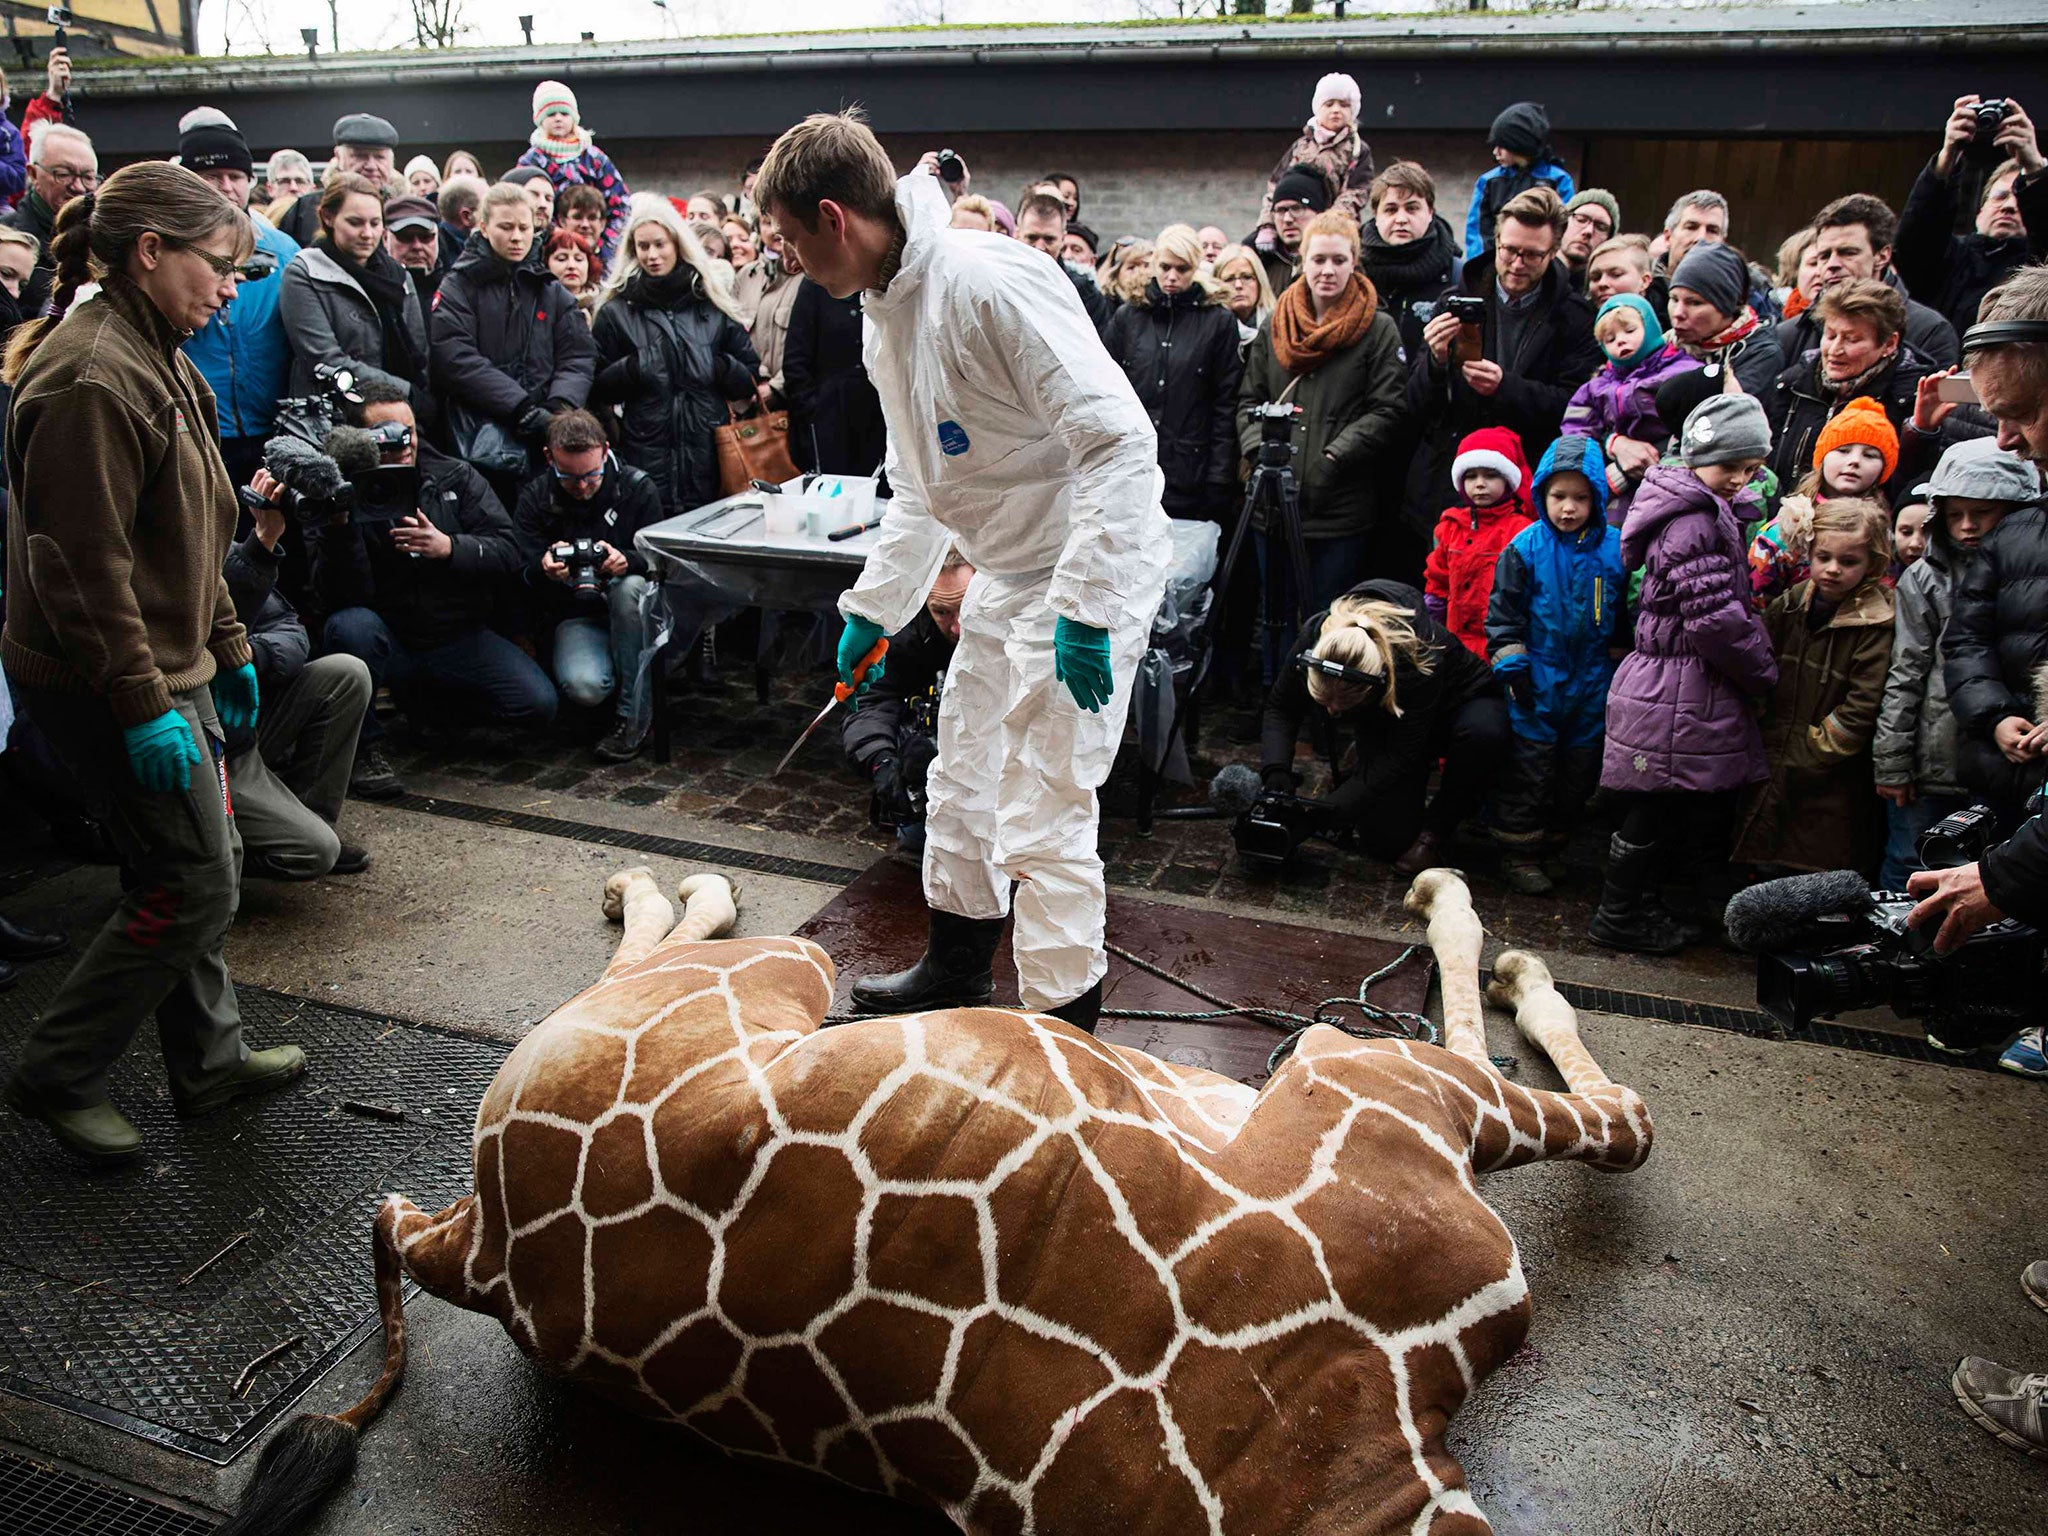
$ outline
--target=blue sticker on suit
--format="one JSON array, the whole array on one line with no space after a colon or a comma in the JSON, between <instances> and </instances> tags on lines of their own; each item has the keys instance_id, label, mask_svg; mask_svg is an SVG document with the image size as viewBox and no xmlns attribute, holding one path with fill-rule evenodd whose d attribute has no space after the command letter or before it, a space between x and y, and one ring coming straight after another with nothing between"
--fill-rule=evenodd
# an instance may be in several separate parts
<instances>
[{"instance_id":1,"label":"blue sticker on suit","mask_svg":"<svg viewBox=\"0 0 2048 1536\"><path fill-rule=\"evenodd\" d=\"M938 423L937 436L942 452L949 456L958 456L968 451L971 442L967 433L956 421L947 420Z\"/></svg>"}]
</instances>

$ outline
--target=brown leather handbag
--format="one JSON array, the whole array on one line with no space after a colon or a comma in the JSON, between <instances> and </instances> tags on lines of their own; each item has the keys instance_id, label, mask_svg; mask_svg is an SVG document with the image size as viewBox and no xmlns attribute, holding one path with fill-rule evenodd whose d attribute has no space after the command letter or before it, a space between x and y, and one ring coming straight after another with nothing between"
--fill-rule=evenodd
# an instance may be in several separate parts
<instances>
[{"instance_id":1,"label":"brown leather handbag","mask_svg":"<svg viewBox=\"0 0 2048 1536\"><path fill-rule=\"evenodd\" d=\"M714 429L721 495L731 496L746 490L755 478L779 485L800 474L789 451L789 419L787 411L769 412L757 409L745 416L733 411L728 422Z\"/></svg>"}]
</instances>

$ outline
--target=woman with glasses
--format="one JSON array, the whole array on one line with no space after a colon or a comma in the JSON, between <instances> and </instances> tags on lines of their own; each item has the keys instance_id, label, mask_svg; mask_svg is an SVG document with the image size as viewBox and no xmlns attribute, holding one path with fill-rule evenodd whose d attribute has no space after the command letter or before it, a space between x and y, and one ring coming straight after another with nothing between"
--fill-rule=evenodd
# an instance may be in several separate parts
<instances>
[{"instance_id":1,"label":"woman with glasses","mask_svg":"<svg viewBox=\"0 0 2048 1536\"><path fill-rule=\"evenodd\" d=\"M239 511L234 487L218 452L215 398L178 344L228 305L254 240L248 218L187 169L145 161L116 172L97 195L75 198L59 213L53 250L57 282L50 314L20 327L9 342L4 371L14 390L8 448L7 611L0 649L23 704L110 833L131 876L119 903L23 1043L5 1102L46 1124L70 1150L95 1163L125 1163L140 1153L142 1134L108 1098L108 1073L144 1020L155 1015L174 1109L195 1116L300 1076L306 1061L296 1045L250 1051L220 947L237 907L241 846L225 795L224 729L254 728L260 706L251 649L221 574ZM100 291L73 309L79 289L96 280Z\"/></svg>"},{"instance_id":2,"label":"woman with glasses","mask_svg":"<svg viewBox=\"0 0 2048 1536\"><path fill-rule=\"evenodd\" d=\"M416 416L425 416L429 356L426 319L413 275L387 251L384 236L384 204L374 183L354 174L342 174L330 183L318 203L320 238L296 255L284 273L280 307L293 354L290 388L295 396L318 394L326 388L315 370L323 365L347 369L359 380L394 383L414 406Z\"/></svg>"},{"instance_id":3,"label":"woman with glasses","mask_svg":"<svg viewBox=\"0 0 2048 1536\"><path fill-rule=\"evenodd\" d=\"M731 407L747 407L755 400L758 359L726 285L714 279L695 223L687 224L667 199L653 194L636 194L621 238L619 263L600 291L591 327L599 358L592 402L619 411L620 458L655 481L667 516L691 510L718 497L720 484L714 430L729 419Z\"/></svg>"}]
</instances>

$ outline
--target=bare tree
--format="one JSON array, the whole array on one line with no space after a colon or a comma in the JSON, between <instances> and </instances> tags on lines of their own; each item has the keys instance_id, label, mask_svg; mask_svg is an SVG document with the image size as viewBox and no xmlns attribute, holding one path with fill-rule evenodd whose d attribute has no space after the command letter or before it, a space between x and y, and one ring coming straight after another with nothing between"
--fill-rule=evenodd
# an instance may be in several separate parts
<instances>
[{"instance_id":1,"label":"bare tree","mask_svg":"<svg viewBox=\"0 0 2048 1536\"><path fill-rule=\"evenodd\" d=\"M416 45L420 47L454 47L462 35L474 29L463 17L464 0L411 0Z\"/></svg>"}]
</instances>

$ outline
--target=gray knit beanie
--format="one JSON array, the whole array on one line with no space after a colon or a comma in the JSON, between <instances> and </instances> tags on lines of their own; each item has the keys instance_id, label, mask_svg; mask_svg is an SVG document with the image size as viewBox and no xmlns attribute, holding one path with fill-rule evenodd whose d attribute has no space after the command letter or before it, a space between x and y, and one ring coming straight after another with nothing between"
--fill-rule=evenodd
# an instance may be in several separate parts
<instances>
[{"instance_id":1,"label":"gray knit beanie","mask_svg":"<svg viewBox=\"0 0 2048 1536\"><path fill-rule=\"evenodd\" d=\"M1610 192L1600 188L1586 188L1578 191L1565 205L1565 212L1568 216L1579 207L1589 204L1597 205L1606 211L1610 225L1610 236L1622 232L1621 215L1618 201Z\"/></svg>"},{"instance_id":2,"label":"gray knit beanie","mask_svg":"<svg viewBox=\"0 0 2048 1536\"><path fill-rule=\"evenodd\" d=\"M1709 244L1694 244L1669 278L1670 289L1686 288L1732 320L1741 315L1747 304L1749 278L1744 259L1734 247L1718 242Z\"/></svg>"},{"instance_id":3,"label":"gray knit beanie","mask_svg":"<svg viewBox=\"0 0 2048 1536\"><path fill-rule=\"evenodd\" d=\"M1682 460L1690 468L1768 457L1772 443L1770 428L1760 402L1745 394L1726 394L1709 397L1686 418L1681 439Z\"/></svg>"}]
</instances>

